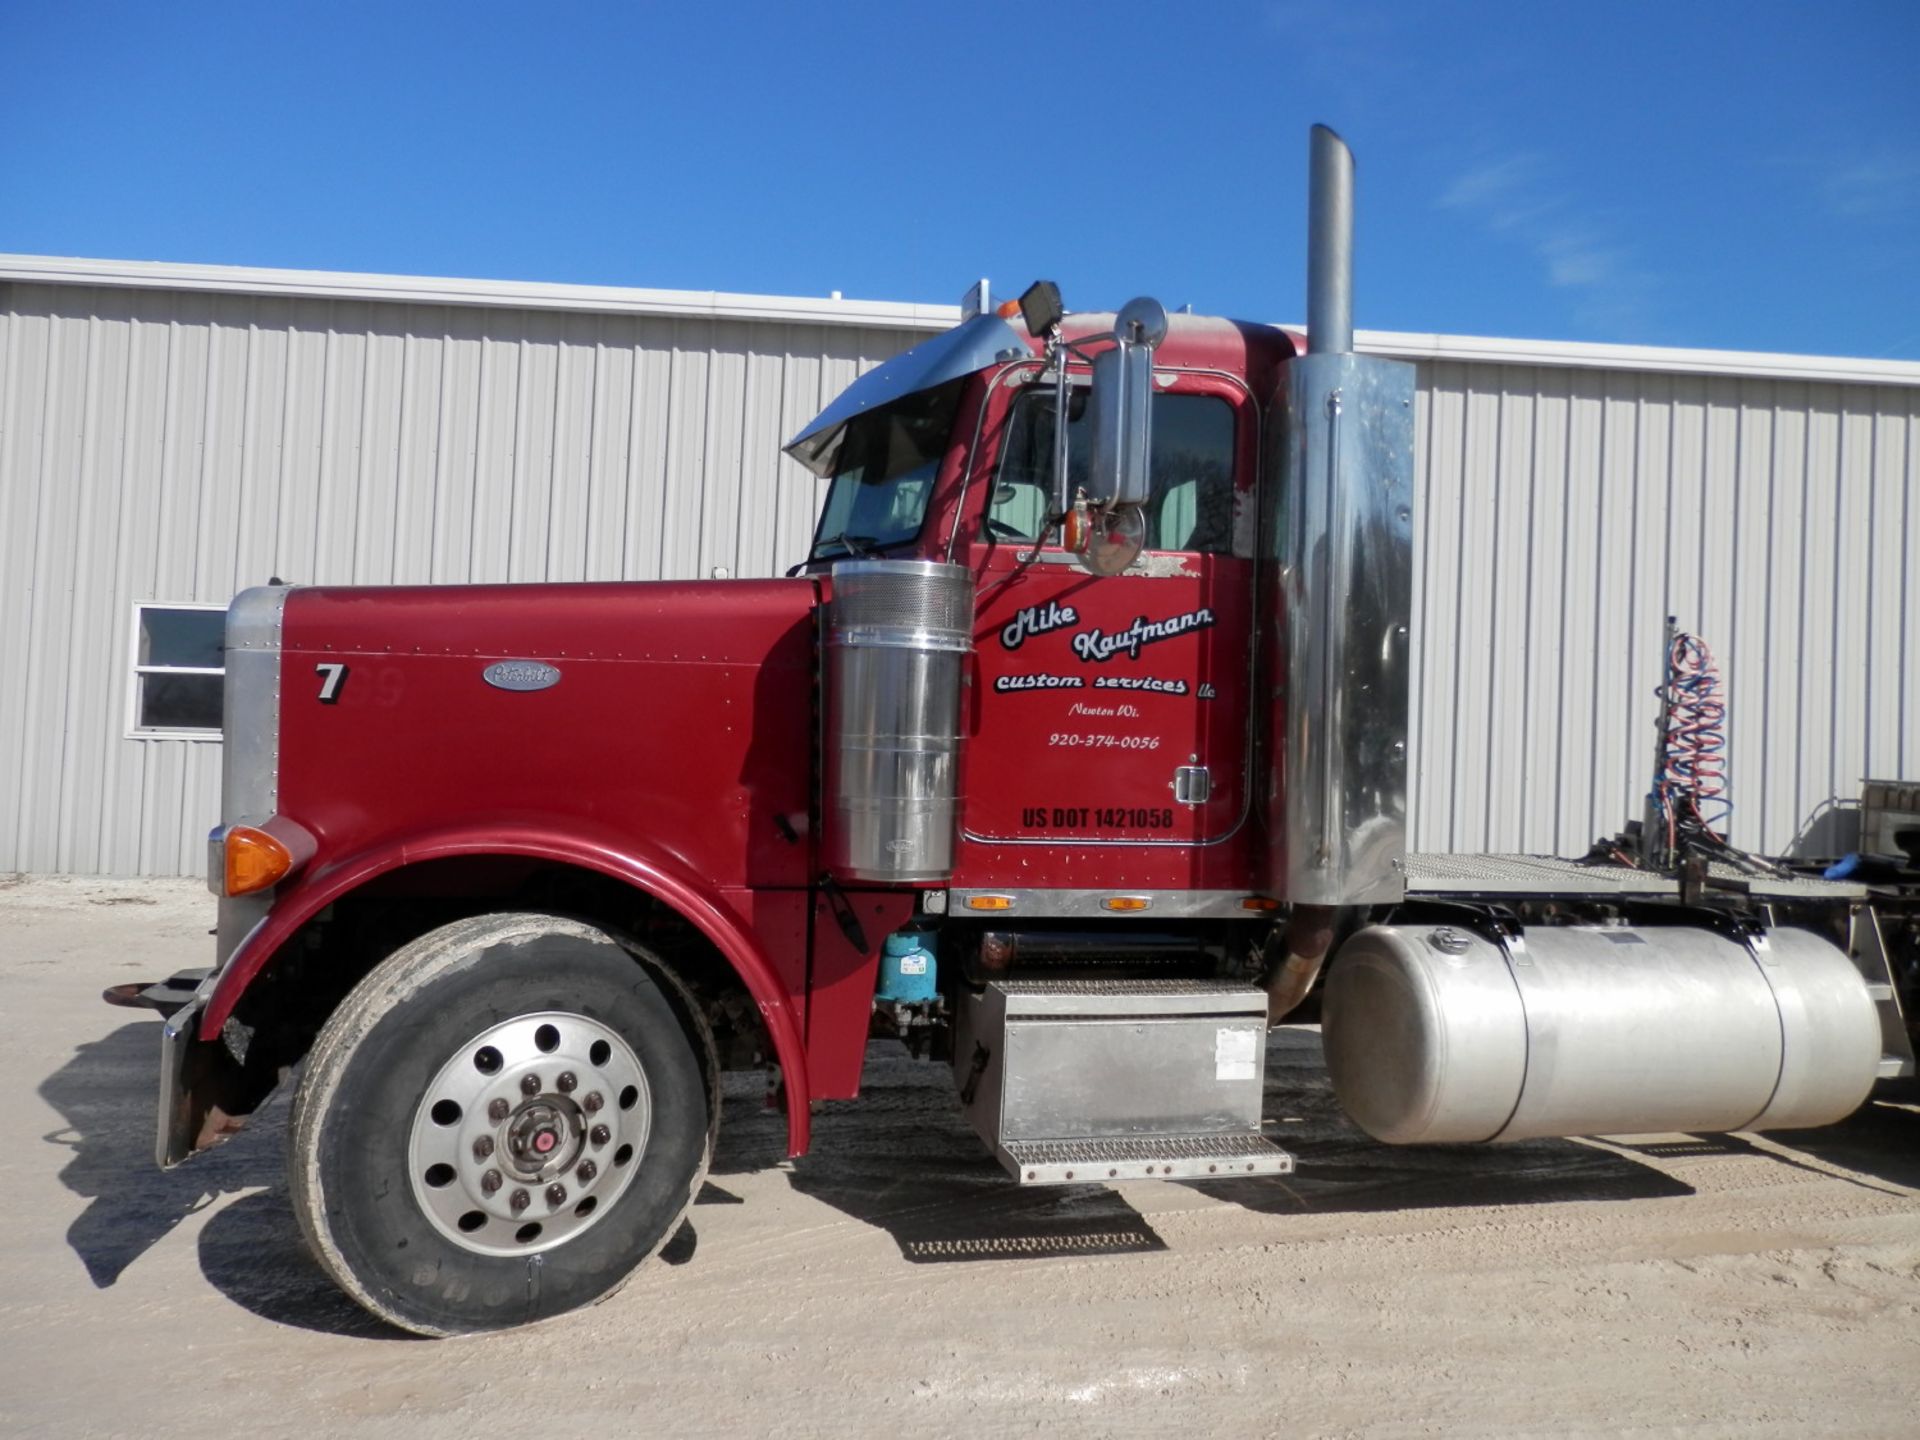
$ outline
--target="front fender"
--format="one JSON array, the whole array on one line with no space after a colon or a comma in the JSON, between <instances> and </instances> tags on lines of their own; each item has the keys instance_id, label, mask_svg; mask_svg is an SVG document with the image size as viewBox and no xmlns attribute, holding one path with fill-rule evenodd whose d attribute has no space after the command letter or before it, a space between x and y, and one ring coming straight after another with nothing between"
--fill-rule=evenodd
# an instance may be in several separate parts
<instances>
[{"instance_id":1,"label":"front fender","mask_svg":"<svg viewBox=\"0 0 1920 1440\"><path fill-rule=\"evenodd\" d=\"M267 916L239 945L208 991L197 1031L202 1042L215 1040L246 990L292 935L327 906L381 876L408 865L456 857L511 856L563 863L618 879L665 904L701 931L731 964L758 1007L779 1064L786 1093L789 1154L800 1155L808 1146L811 1095L802 1029L772 963L756 935L725 902L718 889L666 853L634 845L630 838L523 823L459 827L390 841L322 865L279 887Z\"/></svg>"}]
</instances>

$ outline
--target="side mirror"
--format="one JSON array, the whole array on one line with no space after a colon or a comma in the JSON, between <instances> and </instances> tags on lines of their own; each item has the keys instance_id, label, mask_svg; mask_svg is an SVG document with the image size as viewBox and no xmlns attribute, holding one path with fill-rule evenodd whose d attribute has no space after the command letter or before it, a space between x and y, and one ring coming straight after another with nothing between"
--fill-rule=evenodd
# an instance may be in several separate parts
<instances>
[{"instance_id":1,"label":"side mirror","mask_svg":"<svg viewBox=\"0 0 1920 1440\"><path fill-rule=\"evenodd\" d=\"M1143 505L1150 497L1151 424L1154 350L1167 334L1168 322L1164 308L1155 300L1143 297L1129 302L1117 315L1112 347L1094 356L1088 417L1091 442L1087 486L1093 503L1118 507Z\"/></svg>"}]
</instances>

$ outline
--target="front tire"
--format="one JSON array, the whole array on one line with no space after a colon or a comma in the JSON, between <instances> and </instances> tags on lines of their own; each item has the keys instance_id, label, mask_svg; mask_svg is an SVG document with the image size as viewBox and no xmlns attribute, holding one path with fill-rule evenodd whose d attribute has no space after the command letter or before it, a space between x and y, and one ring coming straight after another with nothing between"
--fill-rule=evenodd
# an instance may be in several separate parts
<instances>
[{"instance_id":1,"label":"front tire","mask_svg":"<svg viewBox=\"0 0 1920 1440\"><path fill-rule=\"evenodd\" d=\"M682 988L657 962L585 923L540 914L504 914L459 921L409 943L375 968L333 1014L316 1041L292 1105L290 1187L294 1211L313 1253L336 1282L373 1314L416 1334L443 1335L504 1328L544 1319L607 1297L670 1237L706 1173L717 1112L710 1085L712 1044Z\"/></svg>"}]
</instances>

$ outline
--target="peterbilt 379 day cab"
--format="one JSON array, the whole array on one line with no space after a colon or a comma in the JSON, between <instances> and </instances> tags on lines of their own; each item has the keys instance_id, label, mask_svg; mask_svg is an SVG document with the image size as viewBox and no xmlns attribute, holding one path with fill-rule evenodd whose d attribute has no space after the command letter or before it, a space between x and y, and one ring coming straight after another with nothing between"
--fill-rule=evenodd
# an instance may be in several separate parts
<instances>
[{"instance_id":1,"label":"peterbilt 379 day cab","mask_svg":"<svg viewBox=\"0 0 1920 1440\"><path fill-rule=\"evenodd\" d=\"M1414 393L1410 367L1352 354L1348 300L1351 157L1316 130L1308 337L1134 303L1115 315L1065 316L1044 284L866 374L788 447L831 485L810 556L789 578L760 581L400 588L264 587L240 594L227 615L223 814L209 856L219 907L216 965L165 1023L158 1152L168 1166L226 1134L296 1069L289 1189L318 1261L366 1307L402 1327L435 1335L525 1323L605 1296L673 1232L713 1153L724 1068L770 1066L793 1155L807 1150L813 1102L855 1096L875 1020L952 1069L967 1116L1018 1184L1284 1174L1294 1163L1261 1129L1265 1030L1326 972L1323 1034L1340 1102L1386 1143L1828 1123L1908 1058L1887 973L1863 961L1864 889L1749 876L1735 895L1644 868L1422 860L1405 852Z\"/></svg>"}]
</instances>

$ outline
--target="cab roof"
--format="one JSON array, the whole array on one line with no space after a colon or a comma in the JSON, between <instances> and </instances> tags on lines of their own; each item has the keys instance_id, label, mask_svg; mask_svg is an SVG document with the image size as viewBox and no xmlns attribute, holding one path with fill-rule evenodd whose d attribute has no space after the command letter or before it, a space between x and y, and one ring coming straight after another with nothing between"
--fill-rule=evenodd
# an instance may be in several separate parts
<instances>
[{"instance_id":1,"label":"cab roof","mask_svg":"<svg viewBox=\"0 0 1920 1440\"><path fill-rule=\"evenodd\" d=\"M866 412L997 364L1044 355L1044 341L1029 334L1023 325L982 313L903 352L858 378L783 448L785 452L816 475L832 474L848 424ZM1244 378L1257 398L1270 396L1278 366L1302 350L1295 338L1273 326L1182 313L1170 315L1167 335L1155 352L1156 368L1224 371ZM1061 328L1070 341L1112 332L1115 312L1067 314Z\"/></svg>"}]
</instances>

